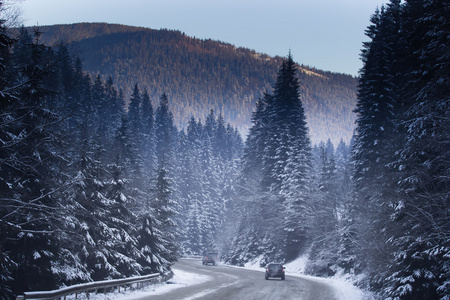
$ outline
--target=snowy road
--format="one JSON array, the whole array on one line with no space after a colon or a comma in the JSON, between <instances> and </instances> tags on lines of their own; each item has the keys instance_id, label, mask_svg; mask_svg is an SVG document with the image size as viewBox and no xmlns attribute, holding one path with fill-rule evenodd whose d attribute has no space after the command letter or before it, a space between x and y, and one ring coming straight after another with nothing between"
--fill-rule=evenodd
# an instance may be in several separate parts
<instances>
[{"instance_id":1,"label":"snowy road","mask_svg":"<svg viewBox=\"0 0 450 300\"><path fill-rule=\"evenodd\" d=\"M262 299L269 300L275 300L279 299L286 300L292 299L299 300L331 300L335 299L335 292L333 288L327 284L303 278L293 277L287 275L285 282L278 279L264 280L264 272L231 267L222 265L216 266L203 266L200 260L185 260L181 259L173 268L175 273L179 271L193 274L206 275L207 279L198 284L188 286L172 290L160 295L155 295L138 298L140 300L174 300L178 299L189 300L199 299L200 300L212 299L217 300L241 299L250 300Z\"/></svg>"}]
</instances>

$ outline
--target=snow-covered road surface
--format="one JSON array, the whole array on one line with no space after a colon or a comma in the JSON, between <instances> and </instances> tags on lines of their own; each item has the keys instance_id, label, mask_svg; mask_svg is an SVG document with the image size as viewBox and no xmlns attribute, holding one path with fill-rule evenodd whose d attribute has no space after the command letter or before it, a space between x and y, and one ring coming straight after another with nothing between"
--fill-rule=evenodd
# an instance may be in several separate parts
<instances>
[{"instance_id":1,"label":"snow-covered road surface","mask_svg":"<svg viewBox=\"0 0 450 300\"><path fill-rule=\"evenodd\" d=\"M202 300L210 299L219 300L243 299L248 300L264 299L269 300L275 300L279 299L286 300L292 299L299 300L329 300L338 299L334 288L329 284L311 279L292 276L287 276L285 281L278 279L264 280L264 272L240 268L230 267L225 265L211 266L203 266L199 260L189 260L181 259L173 268L175 273L180 272L184 274L188 274L192 277L198 276L199 283L195 285L195 281L190 284L166 291L158 294L152 293L148 296L140 295L128 299L151 300L174 300L178 299L189 300L197 299Z\"/></svg>"}]
</instances>

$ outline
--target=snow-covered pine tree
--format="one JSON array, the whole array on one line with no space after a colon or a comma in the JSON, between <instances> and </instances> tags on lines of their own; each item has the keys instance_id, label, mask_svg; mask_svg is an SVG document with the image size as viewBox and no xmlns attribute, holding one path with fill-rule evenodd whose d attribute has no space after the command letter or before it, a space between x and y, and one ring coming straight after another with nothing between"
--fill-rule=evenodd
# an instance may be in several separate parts
<instances>
[{"instance_id":1,"label":"snow-covered pine tree","mask_svg":"<svg viewBox=\"0 0 450 300\"><path fill-rule=\"evenodd\" d=\"M296 139L297 143L293 143L288 152L288 160L285 167L285 174L281 186L281 194L285 197L284 204L284 221L283 228L286 233L285 250L287 259L294 259L304 252L308 241L308 232L310 228L311 206L311 198L310 191L312 167L311 160L311 151L308 139Z\"/></svg>"},{"instance_id":2,"label":"snow-covered pine tree","mask_svg":"<svg viewBox=\"0 0 450 300\"><path fill-rule=\"evenodd\" d=\"M105 118L107 114L107 101L104 88L103 82L100 75L97 75L94 80L90 90L91 96L92 105L94 106L95 114L93 121L97 125L95 126L100 128L100 132L104 133L106 129ZM102 138L105 138L107 136L104 134L102 134ZM96 142L101 142L100 140Z\"/></svg>"},{"instance_id":3,"label":"snow-covered pine tree","mask_svg":"<svg viewBox=\"0 0 450 300\"><path fill-rule=\"evenodd\" d=\"M450 299L450 223L449 218L450 196L450 89L450 47L448 41L450 26L448 19L450 8L449 1L418 0L405 2L403 31L408 48L408 60L405 64L406 73L404 75L408 80L403 89L404 109L400 130L404 134L403 145L399 148L400 158L395 164L401 174L400 187L400 201L396 204L395 224L402 229L390 240L396 249L394 262L386 289L389 299Z\"/></svg>"},{"instance_id":4,"label":"snow-covered pine tree","mask_svg":"<svg viewBox=\"0 0 450 300\"><path fill-rule=\"evenodd\" d=\"M310 149L310 142L304 109L300 98L299 83L296 65L290 53L279 70L272 97L266 108L268 121L267 128L267 135L263 160L263 185L268 186L275 195L280 195L279 205L285 209L284 213L285 224L292 224L285 227L285 232L282 236L282 243L286 245L282 252L287 260L295 259L304 240L305 234L304 230L296 230L297 226L302 227L303 220L298 219L308 197L305 193L308 189L311 168ZM299 191L302 195L301 199L295 198L286 199L285 195ZM284 189L283 194L278 193L288 180L290 189ZM301 201L301 205L292 205L295 203L299 204Z\"/></svg>"},{"instance_id":5,"label":"snow-covered pine tree","mask_svg":"<svg viewBox=\"0 0 450 300\"><path fill-rule=\"evenodd\" d=\"M74 74L74 69L73 58L69 51L67 46L63 44L60 44L57 50L57 57L59 57L58 66L60 79L58 80L58 84L60 84L61 97L67 99L73 92L74 84L73 86Z\"/></svg>"},{"instance_id":6,"label":"snow-covered pine tree","mask_svg":"<svg viewBox=\"0 0 450 300\"><path fill-rule=\"evenodd\" d=\"M137 261L143 268L143 274L149 274L158 272L161 273L168 273L171 263L163 257L167 250L165 247L166 241L162 239L163 233L158 229L154 227L154 220L149 212L149 214L142 217L142 223L140 227L138 238L138 245L141 255Z\"/></svg>"},{"instance_id":7,"label":"snow-covered pine tree","mask_svg":"<svg viewBox=\"0 0 450 300\"><path fill-rule=\"evenodd\" d=\"M0 109L1 113L0 124L0 139L7 142L7 137L13 128L6 126L7 122L14 110L10 110L12 100L16 99L18 91L11 89L8 75L12 72L13 67L10 63L10 50L16 41L8 34L8 28L4 25L7 21L2 13L0 16ZM0 168L0 189L4 191L2 200L3 206L0 210L0 288L1 300L9 299L14 297L11 285L14 280L13 276L13 271L18 265L11 259L11 253L5 249L5 242L6 232L10 231L7 226L5 218L11 212L5 209L5 199L12 196L11 191L8 191L10 185L9 181L11 178L4 175L5 167ZM4 166L11 157L14 149L3 144L0 148L0 165ZM0 3L0 13L4 9L2 1Z\"/></svg>"},{"instance_id":8,"label":"snow-covered pine tree","mask_svg":"<svg viewBox=\"0 0 450 300\"><path fill-rule=\"evenodd\" d=\"M202 198L202 214L203 218L202 231L203 244L205 248L204 251L212 250L217 248L216 242L217 230L223 218L225 208L224 203L219 190L219 174L223 169L223 165L218 163L219 160L224 159L223 155L227 151L226 147L219 152L217 158L213 153L213 146L211 140L204 130L200 137L200 143L201 147L199 153L200 154L199 161L199 172L197 176L201 186ZM220 128L220 117L219 115L218 123ZM224 135L222 139L226 139Z\"/></svg>"},{"instance_id":9,"label":"snow-covered pine tree","mask_svg":"<svg viewBox=\"0 0 450 300\"><path fill-rule=\"evenodd\" d=\"M155 115L155 123L156 145L156 155L158 160L157 162L159 166L163 163L169 171L176 168L173 165L175 156L174 152L175 148L176 136L176 129L174 125L173 116L169 109L169 101L167 95L163 94L160 99L160 102Z\"/></svg>"},{"instance_id":10,"label":"snow-covered pine tree","mask_svg":"<svg viewBox=\"0 0 450 300\"><path fill-rule=\"evenodd\" d=\"M356 242L354 234L353 210L353 191L352 178L351 149L352 145L346 145L342 139L336 149L336 168L337 180L336 184L337 188L337 194L340 202L337 208L339 244L337 266L343 269L345 273L354 273L356 265L354 243Z\"/></svg>"},{"instance_id":11,"label":"snow-covered pine tree","mask_svg":"<svg viewBox=\"0 0 450 300\"><path fill-rule=\"evenodd\" d=\"M393 0L377 15L375 25L369 29L371 40L363 54L364 65L361 75L361 86L357 111L359 115L354 157L356 161L356 193L358 201L371 200L361 205L372 209L363 212L359 220L369 217L368 221L358 233L359 242L374 241L380 255L369 253L366 271L372 275L371 286L388 299L448 299L449 289L448 235L449 229L448 213L449 189L448 171L449 167L448 133L449 125L449 47L447 41L449 29L447 18L449 5L440 1L407 1L401 4L399 0ZM370 232L370 237L361 234L364 230ZM384 120L381 124L375 121ZM383 115L379 113L387 109Z\"/></svg>"},{"instance_id":12,"label":"snow-covered pine tree","mask_svg":"<svg viewBox=\"0 0 450 300\"><path fill-rule=\"evenodd\" d=\"M58 255L58 241L60 237L58 228L61 224L57 211L64 208L64 204L58 201L67 178L59 171L65 166L65 155L58 155L62 152L58 133L60 129L62 114L58 96L53 95L53 88L59 84L57 73L55 52L39 43L40 32L36 30L34 41L28 45L28 50L20 53L28 56L24 62L16 61L13 53L9 52L12 45L4 34L3 38L6 43L2 51L3 75L9 74L8 78L3 77L1 84L2 93L1 130L2 145L0 149L1 157L1 167L0 171L2 194L2 205L0 209L1 242L0 247L7 256L5 261L11 268L10 273L14 279L6 290L22 291L26 288L53 288L57 285L52 268L52 262Z\"/></svg>"},{"instance_id":13,"label":"snow-covered pine tree","mask_svg":"<svg viewBox=\"0 0 450 300\"><path fill-rule=\"evenodd\" d=\"M262 173L262 159L265 135L264 136L265 121L264 117L267 100L270 96L266 93L265 97L258 100L256 104L256 108L252 115L252 122L243 151L243 157L241 163L240 173L235 184L236 196L233 202L234 212L229 218L234 226L230 226L233 238L227 252L225 259L233 264L242 265L251 259L261 254L257 250L262 241L262 235L256 233L258 224L263 224L262 219L263 215L262 210L263 206L260 200L263 192L261 187Z\"/></svg>"},{"instance_id":14,"label":"snow-covered pine tree","mask_svg":"<svg viewBox=\"0 0 450 300\"><path fill-rule=\"evenodd\" d=\"M318 164L319 171L317 181L317 189L314 194L315 201L311 202L310 233L311 242L310 257L310 261L306 269L310 273L322 276L329 276L333 274L336 263L338 259L338 241L339 237L337 208L339 201L334 148L329 139L326 144L322 142L317 149L319 151Z\"/></svg>"},{"instance_id":15,"label":"snow-covered pine tree","mask_svg":"<svg viewBox=\"0 0 450 300\"><path fill-rule=\"evenodd\" d=\"M129 128L130 132L129 136L131 144L130 144L133 154L130 158L130 172L132 172L132 176L133 184L137 187L141 186L143 164L142 153L143 132L142 111L142 104L141 93L137 84L134 85L133 91L130 98L128 109L128 116Z\"/></svg>"},{"instance_id":16,"label":"snow-covered pine tree","mask_svg":"<svg viewBox=\"0 0 450 300\"><path fill-rule=\"evenodd\" d=\"M142 95L142 134L143 132L142 149L141 147L143 162L143 169L144 177L149 178L154 178L154 172L156 168L156 147L155 126L154 111L147 90L145 89Z\"/></svg>"},{"instance_id":17,"label":"snow-covered pine tree","mask_svg":"<svg viewBox=\"0 0 450 300\"><path fill-rule=\"evenodd\" d=\"M170 222L178 222L177 216L179 212L180 206L178 205L180 197L180 192L177 178L179 174L178 157L178 153L175 152L177 148L178 130L174 124L173 115L169 108L169 99L165 93L160 97L160 101L155 114L155 135L156 143L155 147L156 151L157 165L158 172L156 175L156 179L161 176L160 172L164 171L164 177L167 182L170 182L170 199L167 199L169 206L166 208L173 213L173 217L170 220ZM168 229L173 231L168 234L178 235L177 229L180 227L175 225ZM175 251L177 249L172 249L175 244L171 246L171 251ZM171 239L170 243L174 243L176 241Z\"/></svg>"},{"instance_id":18,"label":"snow-covered pine tree","mask_svg":"<svg viewBox=\"0 0 450 300\"><path fill-rule=\"evenodd\" d=\"M305 230L306 226L302 213L308 198L307 194L311 169L310 143L304 110L300 98L297 68L290 53L283 63L278 73L273 95L267 93L264 98L259 100L256 110L252 117L252 124L244 151L241 178L238 184L241 203L236 204L243 210L242 216L247 219L240 221L248 226L240 226L236 230L245 230L233 241L234 245L228 259L240 263L264 253L265 257L262 262L273 260L292 260L301 252L302 245L305 241ZM243 257L234 250L244 248L251 252ZM242 247L246 240L254 240L255 244L248 247ZM247 234L254 235L250 238Z\"/></svg>"},{"instance_id":19,"label":"snow-covered pine tree","mask_svg":"<svg viewBox=\"0 0 450 300\"><path fill-rule=\"evenodd\" d=\"M216 236L216 241L218 249L223 253L227 253L230 247L229 240L229 236L234 233L235 221L233 211L237 193L236 188L236 184L238 179L243 146L242 137L236 128L233 129L228 123L227 130L228 152L230 156L229 160L223 161L216 157L216 161L221 170L218 174L218 191L220 191L220 197L223 202L222 205L224 209L220 216L219 221L220 222Z\"/></svg>"},{"instance_id":20,"label":"snow-covered pine tree","mask_svg":"<svg viewBox=\"0 0 450 300\"><path fill-rule=\"evenodd\" d=\"M205 128L206 132L210 138L214 137L215 133L217 129L217 123L214 110L212 109L211 108L210 112L206 118L205 123L204 130Z\"/></svg>"},{"instance_id":21,"label":"snow-covered pine tree","mask_svg":"<svg viewBox=\"0 0 450 300\"><path fill-rule=\"evenodd\" d=\"M113 145L117 129L120 125L121 120L124 113L124 103L123 99L119 99L117 91L115 88L111 77L104 83L100 75L97 75L92 86L91 97L96 113L95 119L93 119L93 124L95 124L96 141L102 146L105 152L103 153L101 158L104 165L112 162L116 159L110 155L111 151L105 151L107 149L111 149Z\"/></svg>"},{"instance_id":22,"label":"snow-covered pine tree","mask_svg":"<svg viewBox=\"0 0 450 300\"><path fill-rule=\"evenodd\" d=\"M79 265L85 265L89 275L84 275L79 271L76 273L82 278L70 278L74 281L80 280L102 280L110 276L118 276L118 272L111 272L114 268L111 263L105 255L109 249L104 248L100 250L98 245L102 243L103 238L102 221L107 214L104 210L102 202L105 197L105 192L102 180L97 177L97 171L100 166L94 158L92 140L85 135L79 147L80 155L80 161L76 164L78 172L77 180L72 192L69 192L70 214L69 218L73 223L73 230L77 233L69 243L69 239L62 242L63 247L68 249L74 256L73 261L68 260L67 264L74 269Z\"/></svg>"},{"instance_id":23,"label":"snow-covered pine tree","mask_svg":"<svg viewBox=\"0 0 450 300\"><path fill-rule=\"evenodd\" d=\"M262 158L264 150L264 145L266 136L265 131L268 121L266 111L266 107L272 96L266 93L263 98L258 99L255 110L252 115L252 125L250 128L244 148L242 162L242 176L249 179L251 178L258 182L262 181L262 165L263 161ZM243 179L243 184L245 184L247 180Z\"/></svg>"},{"instance_id":24,"label":"snow-covered pine tree","mask_svg":"<svg viewBox=\"0 0 450 300\"><path fill-rule=\"evenodd\" d=\"M213 149L215 157L219 157L223 160L225 160L227 156L226 153L227 148L226 145L226 125L223 117L220 113L216 121L216 125L213 136L210 137L211 139Z\"/></svg>"},{"instance_id":25,"label":"snow-covered pine tree","mask_svg":"<svg viewBox=\"0 0 450 300\"><path fill-rule=\"evenodd\" d=\"M132 208L135 200L128 187L129 181L124 178L123 168L115 164L109 164L108 167L109 172L104 184L105 188L105 197L102 202L104 209L107 214L105 225L111 228L104 236L105 242L109 242L111 246L110 254L115 255L113 262L117 269L120 273L120 277L124 277L142 274L147 266L145 263L140 264L137 260L144 254L139 252L138 241L138 225L139 217Z\"/></svg>"},{"instance_id":26,"label":"snow-covered pine tree","mask_svg":"<svg viewBox=\"0 0 450 300\"><path fill-rule=\"evenodd\" d=\"M371 19L372 24L365 33L372 40L364 44L362 55L363 67L360 71L361 75L359 83L357 106L355 110L357 114L355 141L352 151L352 158L355 165L355 173L354 178L357 216L355 214L358 229L359 249L355 252L359 254L358 260L366 264L366 271L370 273L370 284L376 289L380 289L385 282L386 274L389 264L392 259L392 248L386 242L391 236L395 227L389 226L393 203L397 201L395 192L396 172L387 166L393 161L395 156L396 146L399 141L396 131L398 122L397 115L399 104L399 91L398 87L401 83L400 69L403 49L401 31L401 10L400 1L393 0L390 4L374 14Z\"/></svg>"},{"instance_id":27,"label":"snow-covered pine tree","mask_svg":"<svg viewBox=\"0 0 450 300\"><path fill-rule=\"evenodd\" d=\"M106 104L107 97L101 80L98 76L94 83L95 91L84 91L90 89L90 85L82 84L83 89L77 91L80 102L80 117L71 121L79 123L75 128L79 129L77 137L78 141L73 148L75 162L72 167L78 179L72 190L68 192L70 214L67 218L66 226L76 233L75 237L65 239L60 244L65 246L67 261L62 260L57 262L59 269L72 268L76 275L71 278L62 278L61 282L72 283L90 280L102 280L109 277L116 278L140 274L142 267L136 261L137 246L135 225L137 217L129 210L131 199L125 185L126 180L123 171L129 162L125 157L129 152L129 133L124 125L118 132L114 149L117 159L114 163L108 160L110 156L106 150L107 145L113 145L112 136L105 134L111 130L104 129L116 123L108 118L99 123L99 115L108 115L104 110L112 107ZM73 243L73 239L78 239L79 243ZM60 275L64 276L63 270ZM83 273L84 269L88 272Z\"/></svg>"},{"instance_id":28,"label":"snow-covered pine tree","mask_svg":"<svg viewBox=\"0 0 450 300\"><path fill-rule=\"evenodd\" d=\"M129 181L129 194L135 199L135 205L133 208L133 212L139 215L139 223L135 226L140 226L143 224L140 219L146 216L152 217L146 209L147 204L152 195L152 190L156 174L156 155L155 151L156 147L155 127L153 109L147 92L141 93L136 83L130 98L127 116L128 124L127 131L128 129L127 137L128 145L127 147L129 152L127 156L128 164L125 168Z\"/></svg>"},{"instance_id":29,"label":"snow-covered pine tree","mask_svg":"<svg viewBox=\"0 0 450 300\"><path fill-rule=\"evenodd\" d=\"M163 162L162 161L157 170L157 177L154 189L155 193L150 205L153 211L155 211L155 217L153 220L153 230L156 239L163 242L159 244L160 250L160 254L162 258L171 263L175 262L177 258L177 253L178 247L176 241L176 224L175 220L177 212L177 204L173 199L173 191L171 185L171 181L166 170Z\"/></svg>"},{"instance_id":30,"label":"snow-covered pine tree","mask_svg":"<svg viewBox=\"0 0 450 300\"><path fill-rule=\"evenodd\" d=\"M204 196L203 185L200 178L202 171L200 160L200 152L202 146L200 142L201 130L201 125L192 116L187 128L187 135L182 134L180 138L180 153L179 158L180 170L179 177L180 196L182 207L180 216L186 216L185 220L180 220L183 225L180 235L181 246L183 251L188 254L195 254L200 255L206 249L203 243L204 227L203 217L204 201Z\"/></svg>"},{"instance_id":31,"label":"snow-covered pine tree","mask_svg":"<svg viewBox=\"0 0 450 300\"><path fill-rule=\"evenodd\" d=\"M227 154L228 156L226 160L222 161L218 158L215 159L221 167L222 170L219 175L219 189L223 198L225 205L231 204L232 200L235 195L235 188L234 190L235 183L238 177L241 159L243 151L243 141L241 136L237 128L233 128L229 123L227 126L227 133L226 137L227 141Z\"/></svg>"},{"instance_id":32,"label":"snow-covered pine tree","mask_svg":"<svg viewBox=\"0 0 450 300\"><path fill-rule=\"evenodd\" d=\"M263 185L268 187L277 193L280 189L284 171L288 158L288 152L294 148L291 144L295 144L301 139L300 145L310 147L310 144L304 111L300 98L299 84L296 65L290 53L287 58L283 63L277 75L277 80L274 87L273 95L267 105L266 109L267 117L266 132L267 138L265 142L265 148L263 160L263 171L264 169Z\"/></svg>"}]
</instances>

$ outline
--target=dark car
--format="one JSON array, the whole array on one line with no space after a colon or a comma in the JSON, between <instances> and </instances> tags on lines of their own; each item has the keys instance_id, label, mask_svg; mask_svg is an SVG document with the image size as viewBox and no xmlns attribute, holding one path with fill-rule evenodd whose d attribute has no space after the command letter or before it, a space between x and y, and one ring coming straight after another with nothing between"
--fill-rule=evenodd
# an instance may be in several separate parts
<instances>
[{"instance_id":1,"label":"dark car","mask_svg":"<svg viewBox=\"0 0 450 300\"><path fill-rule=\"evenodd\" d=\"M218 260L218 254L216 253L208 253L203 256L202 261L203 265L205 265L210 264L215 265L217 260Z\"/></svg>"},{"instance_id":2,"label":"dark car","mask_svg":"<svg viewBox=\"0 0 450 300\"><path fill-rule=\"evenodd\" d=\"M282 264L278 263L271 263L267 265L265 271L265 279L267 280L272 277L273 278L278 277L282 279L280 280L285 280L285 268Z\"/></svg>"}]
</instances>

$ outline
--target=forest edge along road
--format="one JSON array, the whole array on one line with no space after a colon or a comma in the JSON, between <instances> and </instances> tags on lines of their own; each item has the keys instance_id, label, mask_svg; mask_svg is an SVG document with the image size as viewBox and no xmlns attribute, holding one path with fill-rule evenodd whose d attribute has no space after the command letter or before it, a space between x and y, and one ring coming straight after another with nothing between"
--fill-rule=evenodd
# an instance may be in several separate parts
<instances>
[{"instance_id":1,"label":"forest edge along road","mask_svg":"<svg viewBox=\"0 0 450 300\"><path fill-rule=\"evenodd\" d=\"M180 259L173 267L175 274L179 271L199 275L205 275L209 278L197 284L189 285L169 291L163 294L144 296L138 300L165 300L169 299L174 300L179 299L190 300L197 299L204 300L208 299L223 300L239 299L254 300L258 299L273 300L281 299L286 300L292 299L293 300L328 300L337 299L335 289L328 284L306 278L286 275L286 280L275 279L265 280L263 271L250 270L220 264L215 266L207 265L202 265L201 260L185 259Z\"/></svg>"}]
</instances>

